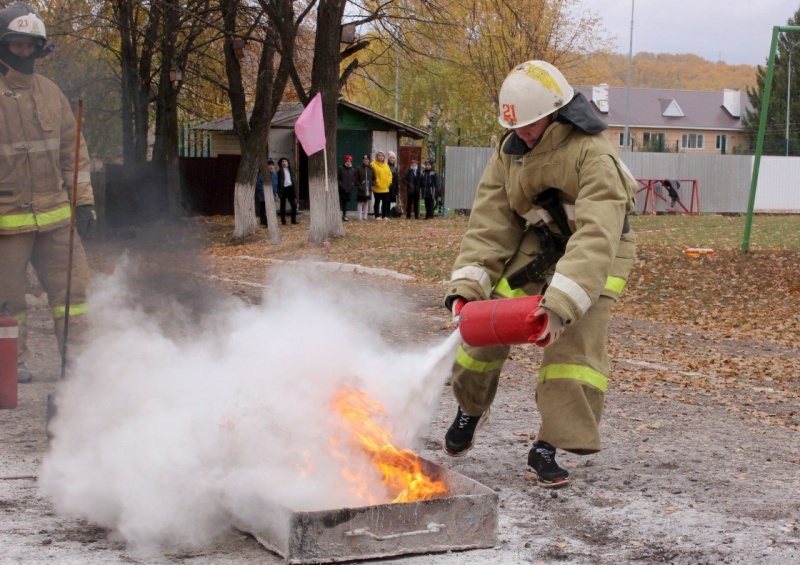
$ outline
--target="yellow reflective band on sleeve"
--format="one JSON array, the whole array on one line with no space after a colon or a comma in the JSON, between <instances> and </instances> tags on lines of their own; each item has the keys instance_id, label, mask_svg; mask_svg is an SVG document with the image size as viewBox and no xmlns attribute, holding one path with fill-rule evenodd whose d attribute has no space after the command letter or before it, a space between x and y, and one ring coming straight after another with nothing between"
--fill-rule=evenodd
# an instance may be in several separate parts
<instances>
[{"instance_id":1,"label":"yellow reflective band on sleeve","mask_svg":"<svg viewBox=\"0 0 800 565\"><path fill-rule=\"evenodd\" d=\"M626 286L626 280L620 277L608 276L604 289L612 291L621 294Z\"/></svg>"},{"instance_id":2,"label":"yellow reflective band on sleeve","mask_svg":"<svg viewBox=\"0 0 800 565\"><path fill-rule=\"evenodd\" d=\"M69 204L55 210L36 215L36 221L38 225L43 226L70 219L71 215L71 208Z\"/></svg>"},{"instance_id":3,"label":"yellow reflective band on sleeve","mask_svg":"<svg viewBox=\"0 0 800 565\"><path fill-rule=\"evenodd\" d=\"M520 289L512 289L509 284L506 278L504 277L499 280L494 288L494 292L506 298L524 297L528 295L522 290Z\"/></svg>"},{"instance_id":4,"label":"yellow reflective band on sleeve","mask_svg":"<svg viewBox=\"0 0 800 565\"><path fill-rule=\"evenodd\" d=\"M505 359L489 362L485 362L477 360L468 355L461 344L458 348L456 355L456 363L468 370L481 373L486 373L492 371L501 369L504 363Z\"/></svg>"},{"instance_id":5,"label":"yellow reflective band on sleeve","mask_svg":"<svg viewBox=\"0 0 800 565\"><path fill-rule=\"evenodd\" d=\"M88 309L86 304L78 304L76 305L71 305L69 310L70 316L86 314ZM66 306L57 306L52 309L54 319L55 318L61 318L65 316L66 312Z\"/></svg>"},{"instance_id":6,"label":"yellow reflective band on sleeve","mask_svg":"<svg viewBox=\"0 0 800 565\"><path fill-rule=\"evenodd\" d=\"M27 214L20 214L0 216L0 229L9 229L18 228L36 225L36 219L33 213L29 213Z\"/></svg>"},{"instance_id":7,"label":"yellow reflective band on sleeve","mask_svg":"<svg viewBox=\"0 0 800 565\"><path fill-rule=\"evenodd\" d=\"M568 364L553 364L541 368L539 374L538 382L542 383L548 380L559 379L571 379L587 383L605 393L607 389L607 377L601 373L584 365Z\"/></svg>"}]
</instances>

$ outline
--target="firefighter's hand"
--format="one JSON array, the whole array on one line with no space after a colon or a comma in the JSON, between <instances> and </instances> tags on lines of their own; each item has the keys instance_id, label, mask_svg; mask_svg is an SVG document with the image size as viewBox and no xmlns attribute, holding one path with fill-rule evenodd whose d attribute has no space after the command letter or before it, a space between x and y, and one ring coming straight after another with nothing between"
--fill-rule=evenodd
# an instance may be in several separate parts
<instances>
[{"instance_id":1,"label":"firefighter's hand","mask_svg":"<svg viewBox=\"0 0 800 565\"><path fill-rule=\"evenodd\" d=\"M90 239L95 231L97 221L97 217L94 205L81 205L76 207L75 225L79 236L83 239Z\"/></svg>"},{"instance_id":2,"label":"firefighter's hand","mask_svg":"<svg viewBox=\"0 0 800 565\"><path fill-rule=\"evenodd\" d=\"M530 341L540 347L544 347L551 344L557 340L563 331L563 322L560 316L553 311L545 307L539 306L533 313L533 318L542 317L542 329L539 334L530 338Z\"/></svg>"},{"instance_id":3,"label":"firefighter's hand","mask_svg":"<svg viewBox=\"0 0 800 565\"><path fill-rule=\"evenodd\" d=\"M452 300L451 307L451 311L453 316L452 325L453 330L459 327L461 311L468 301L464 298L459 296Z\"/></svg>"}]
</instances>

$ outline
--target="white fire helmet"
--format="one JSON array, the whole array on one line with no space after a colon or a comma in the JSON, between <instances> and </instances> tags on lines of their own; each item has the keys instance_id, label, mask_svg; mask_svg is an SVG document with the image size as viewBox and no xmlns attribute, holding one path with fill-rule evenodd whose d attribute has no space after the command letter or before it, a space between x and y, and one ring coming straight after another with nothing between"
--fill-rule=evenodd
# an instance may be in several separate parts
<instances>
[{"instance_id":1,"label":"white fire helmet","mask_svg":"<svg viewBox=\"0 0 800 565\"><path fill-rule=\"evenodd\" d=\"M41 47L45 44L47 37L45 25L34 9L28 4L22 2L18 2L1 10L0 11L0 41L9 39L15 37L30 37L40 40Z\"/></svg>"},{"instance_id":2,"label":"white fire helmet","mask_svg":"<svg viewBox=\"0 0 800 565\"><path fill-rule=\"evenodd\" d=\"M530 124L557 111L573 98L574 91L560 71L550 63L533 59L516 66L505 79L499 92L500 124L506 128L519 128Z\"/></svg>"}]
</instances>

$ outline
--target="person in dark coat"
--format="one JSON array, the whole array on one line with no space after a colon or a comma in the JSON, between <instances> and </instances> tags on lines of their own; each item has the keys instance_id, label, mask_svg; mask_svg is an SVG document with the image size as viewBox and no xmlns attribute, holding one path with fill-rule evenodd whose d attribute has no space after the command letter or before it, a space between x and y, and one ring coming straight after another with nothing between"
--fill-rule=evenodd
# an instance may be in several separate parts
<instances>
[{"instance_id":1,"label":"person in dark coat","mask_svg":"<svg viewBox=\"0 0 800 565\"><path fill-rule=\"evenodd\" d=\"M280 198L280 213L282 225L286 225L286 202L289 201L291 209L291 224L298 224L296 217L298 201L296 194L295 179L287 158L281 158L278 162L279 167L278 174L278 186Z\"/></svg>"},{"instance_id":2,"label":"person in dark coat","mask_svg":"<svg viewBox=\"0 0 800 565\"><path fill-rule=\"evenodd\" d=\"M350 200L351 192L355 182L356 170L352 166L353 159L351 155L345 155L343 164L338 169L338 187L340 206L343 221L348 221L346 214L348 204Z\"/></svg>"},{"instance_id":3,"label":"person in dark coat","mask_svg":"<svg viewBox=\"0 0 800 565\"><path fill-rule=\"evenodd\" d=\"M397 217L400 215L393 216L391 208L399 204L399 191L400 177L396 154L395 152L389 150L388 154L387 161L392 174L392 181L390 185L390 195L389 200L390 204L389 217Z\"/></svg>"},{"instance_id":4,"label":"person in dark coat","mask_svg":"<svg viewBox=\"0 0 800 565\"><path fill-rule=\"evenodd\" d=\"M375 184L375 174L371 164L370 156L367 154L363 156L361 166L356 170L355 183L357 187L358 216L359 220L368 220L369 206L372 195L372 190Z\"/></svg>"},{"instance_id":5,"label":"person in dark coat","mask_svg":"<svg viewBox=\"0 0 800 565\"><path fill-rule=\"evenodd\" d=\"M418 164L417 160L412 160L411 165L403 177L403 183L406 188L406 219L410 219L413 211L415 219L419 219L419 181L421 176L418 170Z\"/></svg>"},{"instance_id":6,"label":"person in dark coat","mask_svg":"<svg viewBox=\"0 0 800 565\"><path fill-rule=\"evenodd\" d=\"M434 211L440 188L438 175L432 167L433 163L429 158L425 162L425 168L421 175L419 182L419 186L422 198L424 199L426 211L425 220L434 218Z\"/></svg>"}]
</instances>

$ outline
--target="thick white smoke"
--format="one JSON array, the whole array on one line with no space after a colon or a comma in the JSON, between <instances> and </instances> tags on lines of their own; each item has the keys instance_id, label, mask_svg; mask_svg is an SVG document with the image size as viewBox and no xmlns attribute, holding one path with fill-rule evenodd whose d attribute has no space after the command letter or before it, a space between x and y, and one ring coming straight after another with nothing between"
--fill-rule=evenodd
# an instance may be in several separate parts
<instances>
[{"instance_id":1,"label":"thick white smoke","mask_svg":"<svg viewBox=\"0 0 800 565\"><path fill-rule=\"evenodd\" d=\"M130 285L130 266L123 262L113 275L96 282L90 301L92 327L91 338L58 391L58 414L50 426L54 436L39 477L42 492L51 498L57 511L115 530L136 550L146 553L203 547L234 524L256 526L268 512L264 500L297 511L365 505L342 475L343 465L356 469L362 453L346 451L351 437L331 405L335 393L350 384L385 405L386 416L399 447L409 447L429 422L450 367L456 342L452 338L430 348L400 348L385 343L380 330L397 321L397 305L387 304L390 282L379 292L299 268L271 272L274 283L265 293L262 306L249 306L232 298L218 303L213 314L198 318L177 304L162 299L156 311L142 307ZM366 487L383 503L382 487L376 475L370 475ZM331 439L338 440L338 448L331 449Z\"/></svg>"}]
</instances>

